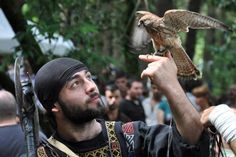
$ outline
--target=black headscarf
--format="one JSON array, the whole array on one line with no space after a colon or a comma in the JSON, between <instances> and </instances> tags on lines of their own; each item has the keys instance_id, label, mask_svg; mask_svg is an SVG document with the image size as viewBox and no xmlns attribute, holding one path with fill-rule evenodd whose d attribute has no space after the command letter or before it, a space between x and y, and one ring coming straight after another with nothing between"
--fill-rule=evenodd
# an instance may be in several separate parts
<instances>
[{"instance_id":1,"label":"black headscarf","mask_svg":"<svg viewBox=\"0 0 236 157\"><path fill-rule=\"evenodd\" d=\"M88 68L81 62L77 60L69 58L59 58L49 62L42 67L40 69L37 73L35 79L35 91L39 100L44 107L47 111L47 112L51 112L54 103L57 101L59 93L65 84L68 79L74 74L82 70L87 70Z\"/></svg>"}]
</instances>

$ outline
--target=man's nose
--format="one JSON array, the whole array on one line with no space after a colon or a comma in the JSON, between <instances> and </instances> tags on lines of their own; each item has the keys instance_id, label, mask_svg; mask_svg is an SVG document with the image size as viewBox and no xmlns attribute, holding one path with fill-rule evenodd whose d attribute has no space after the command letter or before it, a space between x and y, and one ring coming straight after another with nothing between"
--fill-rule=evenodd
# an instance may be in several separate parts
<instances>
[{"instance_id":1,"label":"man's nose","mask_svg":"<svg viewBox=\"0 0 236 157\"><path fill-rule=\"evenodd\" d=\"M87 80L85 82L85 89L86 93L89 93L94 92L97 86L96 85L93 81Z\"/></svg>"},{"instance_id":2,"label":"man's nose","mask_svg":"<svg viewBox=\"0 0 236 157\"><path fill-rule=\"evenodd\" d=\"M115 101L115 99L113 97L110 101L110 105L113 105Z\"/></svg>"},{"instance_id":3,"label":"man's nose","mask_svg":"<svg viewBox=\"0 0 236 157\"><path fill-rule=\"evenodd\" d=\"M112 103L114 103L116 99L113 97L112 99Z\"/></svg>"}]
</instances>

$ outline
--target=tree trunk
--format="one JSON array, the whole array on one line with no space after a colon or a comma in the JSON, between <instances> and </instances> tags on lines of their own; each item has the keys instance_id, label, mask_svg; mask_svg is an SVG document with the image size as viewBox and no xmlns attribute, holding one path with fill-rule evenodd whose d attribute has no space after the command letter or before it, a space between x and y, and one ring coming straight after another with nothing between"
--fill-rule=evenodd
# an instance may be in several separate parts
<instances>
[{"instance_id":1,"label":"tree trunk","mask_svg":"<svg viewBox=\"0 0 236 157\"><path fill-rule=\"evenodd\" d=\"M40 48L38 44L34 38L30 31L27 31L27 23L23 16L21 12L22 1L14 0L0 0L0 6L2 9L7 18L15 33L16 33L16 37L20 43L20 47L23 52L23 56L27 56L28 61L29 61L34 73L38 72L37 71L46 60L46 59L42 53Z\"/></svg>"},{"instance_id":2,"label":"tree trunk","mask_svg":"<svg viewBox=\"0 0 236 157\"><path fill-rule=\"evenodd\" d=\"M193 57L195 53L196 37L197 33L196 30L193 30L191 28L187 34L185 46L186 51L190 58L193 59ZM188 10L196 12L199 12L200 10L201 4L201 0L190 0L188 6Z\"/></svg>"},{"instance_id":3,"label":"tree trunk","mask_svg":"<svg viewBox=\"0 0 236 157\"><path fill-rule=\"evenodd\" d=\"M209 46L206 45L212 45L216 42L215 35L215 29L211 29L206 31L205 40L205 46L203 56L204 63L203 74L205 79L208 80L209 80L209 76L208 76L211 70L212 56L212 55L209 49ZM214 8L209 5L208 6L208 16L213 17L215 17L215 8Z\"/></svg>"},{"instance_id":4,"label":"tree trunk","mask_svg":"<svg viewBox=\"0 0 236 157\"><path fill-rule=\"evenodd\" d=\"M131 34L132 26L131 22L129 22L133 12L136 4L138 2L131 0L126 0L127 4L128 7L126 16L127 18L125 22L126 23L128 24L126 32L126 36L124 38L124 43L123 41L124 47L124 51L123 49L125 59L125 63L126 71L131 75L137 75L139 71L139 66L138 62L137 55L135 55L129 52L129 48L130 49L128 44L129 42L129 38Z\"/></svg>"},{"instance_id":5,"label":"tree trunk","mask_svg":"<svg viewBox=\"0 0 236 157\"><path fill-rule=\"evenodd\" d=\"M174 9L173 8L173 1L171 0L158 0L156 4L156 12L157 10L156 14L161 17L163 16L166 10Z\"/></svg>"},{"instance_id":6,"label":"tree trunk","mask_svg":"<svg viewBox=\"0 0 236 157\"><path fill-rule=\"evenodd\" d=\"M106 30L103 32L102 41L103 39L103 44L102 51L104 55L112 56L113 54L112 41L113 37L112 36L112 32L110 30Z\"/></svg>"}]
</instances>

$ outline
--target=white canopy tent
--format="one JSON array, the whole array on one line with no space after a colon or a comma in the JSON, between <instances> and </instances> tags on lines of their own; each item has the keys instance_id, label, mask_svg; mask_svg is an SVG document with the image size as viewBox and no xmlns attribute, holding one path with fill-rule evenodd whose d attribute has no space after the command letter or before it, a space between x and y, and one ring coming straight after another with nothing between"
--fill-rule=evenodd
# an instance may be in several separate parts
<instances>
[{"instance_id":1,"label":"white canopy tent","mask_svg":"<svg viewBox=\"0 0 236 157\"><path fill-rule=\"evenodd\" d=\"M68 53L70 50L75 49L73 43L69 40L64 40L64 39L61 35L55 34L54 34L52 39L50 39L46 38L47 35L43 36L45 35L40 34L38 29L35 27L34 26L31 30L33 34L34 35L37 42L38 42L41 49L43 53L47 53L50 52L56 55L62 56ZM29 26L30 25L34 24L32 22L28 22Z\"/></svg>"},{"instance_id":2,"label":"white canopy tent","mask_svg":"<svg viewBox=\"0 0 236 157\"><path fill-rule=\"evenodd\" d=\"M15 39L14 38L15 34L10 25L1 8L0 9L0 53L3 54L8 54L14 52L15 48L15 47L19 46L19 42Z\"/></svg>"},{"instance_id":3,"label":"white canopy tent","mask_svg":"<svg viewBox=\"0 0 236 157\"><path fill-rule=\"evenodd\" d=\"M63 40L65 39L61 36L57 34L54 35L54 38L49 40L49 39L39 33L38 29L35 27L32 28L32 33L33 33L37 42L38 42L41 49L43 53L47 53L50 52L56 55L62 56L66 54L71 50L75 48L71 40ZM10 54L14 52L16 47L19 46L19 42L14 38L15 36L15 34L13 30L3 12L1 8L0 9L0 54ZM32 24L32 22L29 22L29 24Z\"/></svg>"}]
</instances>

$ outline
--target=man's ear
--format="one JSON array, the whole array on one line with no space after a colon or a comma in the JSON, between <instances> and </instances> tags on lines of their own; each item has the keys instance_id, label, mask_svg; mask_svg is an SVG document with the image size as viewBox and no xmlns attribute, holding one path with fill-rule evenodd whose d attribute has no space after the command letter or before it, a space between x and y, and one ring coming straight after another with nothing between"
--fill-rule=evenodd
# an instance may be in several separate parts
<instances>
[{"instance_id":1,"label":"man's ear","mask_svg":"<svg viewBox=\"0 0 236 157\"><path fill-rule=\"evenodd\" d=\"M53 113L58 112L62 111L61 110L61 109L60 105L56 102L55 104L54 102L54 105L51 110Z\"/></svg>"}]
</instances>

